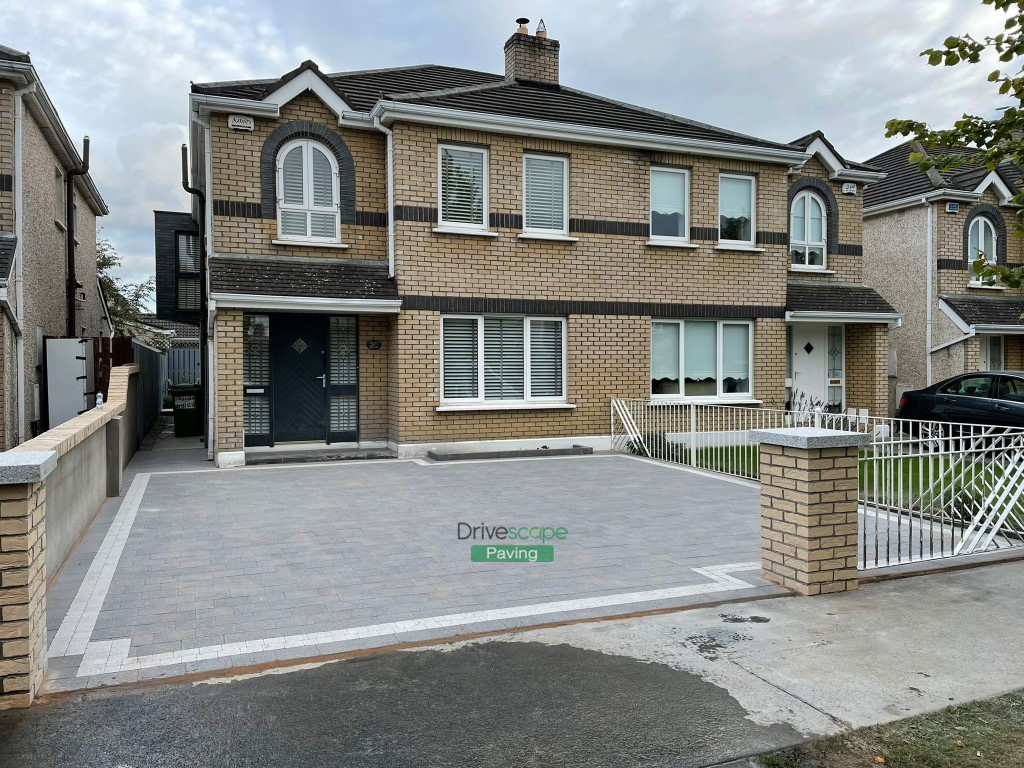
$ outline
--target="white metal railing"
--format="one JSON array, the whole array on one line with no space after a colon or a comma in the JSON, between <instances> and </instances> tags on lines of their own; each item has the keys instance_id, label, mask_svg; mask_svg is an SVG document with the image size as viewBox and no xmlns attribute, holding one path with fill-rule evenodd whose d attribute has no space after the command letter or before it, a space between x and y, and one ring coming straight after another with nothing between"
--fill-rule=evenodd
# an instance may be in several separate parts
<instances>
[{"instance_id":1,"label":"white metal railing","mask_svg":"<svg viewBox=\"0 0 1024 768\"><path fill-rule=\"evenodd\" d=\"M860 518L860 568L866 568L1024 546L1024 430L982 425L923 422L870 416L864 411L833 413L683 402L622 399L612 401L612 447L617 450L754 480L759 479L759 447L749 439L749 430L804 426L863 432L871 439L860 452L858 490Z\"/></svg>"}]
</instances>

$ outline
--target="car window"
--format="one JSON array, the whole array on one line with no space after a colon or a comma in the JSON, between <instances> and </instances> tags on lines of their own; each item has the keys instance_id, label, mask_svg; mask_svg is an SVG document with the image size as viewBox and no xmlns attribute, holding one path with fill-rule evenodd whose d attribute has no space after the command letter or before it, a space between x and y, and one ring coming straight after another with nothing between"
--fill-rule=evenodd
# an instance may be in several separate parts
<instances>
[{"instance_id":1,"label":"car window","mask_svg":"<svg viewBox=\"0 0 1024 768\"><path fill-rule=\"evenodd\" d=\"M989 397L992 376L969 376L951 382L939 390L941 394L977 397Z\"/></svg>"},{"instance_id":2,"label":"car window","mask_svg":"<svg viewBox=\"0 0 1024 768\"><path fill-rule=\"evenodd\" d=\"M1013 378L1009 377L1001 377L997 395L998 399L1024 403L1024 379Z\"/></svg>"}]
</instances>

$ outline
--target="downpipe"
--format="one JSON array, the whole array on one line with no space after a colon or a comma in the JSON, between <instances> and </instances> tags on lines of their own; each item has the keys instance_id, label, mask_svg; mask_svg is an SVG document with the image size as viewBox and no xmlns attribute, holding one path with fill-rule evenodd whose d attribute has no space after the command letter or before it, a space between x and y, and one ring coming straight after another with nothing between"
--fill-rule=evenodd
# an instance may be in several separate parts
<instances>
[{"instance_id":1,"label":"downpipe","mask_svg":"<svg viewBox=\"0 0 1024 768\"><path fill-rule=\"evenodd\" d=\"M65 175L65 194L66 198L65 227L67 270L66 295L66 336L71 339L80 336L76 321L76 296L79 285L76 275L75 210L75 177L88 174L89 168L90 140L86 135L83 142L83 158L81 164L67 171Z\"/></svg>"}]
</instances>

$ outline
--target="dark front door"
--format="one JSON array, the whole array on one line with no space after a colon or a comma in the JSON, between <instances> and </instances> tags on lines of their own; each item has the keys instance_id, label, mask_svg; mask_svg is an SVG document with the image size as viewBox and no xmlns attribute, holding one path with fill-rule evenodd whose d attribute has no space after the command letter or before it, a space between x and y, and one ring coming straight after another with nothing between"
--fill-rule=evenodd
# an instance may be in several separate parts
<instances>
[{"instance_id":1,"label":"dark front door","mask_svg":"<svg viewBox=\"0 0 1024 768\"><path fill-rule=\"evenodd\" d=\"M271 345L274 376L273 432L275 442L304 441L326 441L326 341L327 319L321 316L309 315L275 315L271 323Z\"/></svg>"}]
</instances>

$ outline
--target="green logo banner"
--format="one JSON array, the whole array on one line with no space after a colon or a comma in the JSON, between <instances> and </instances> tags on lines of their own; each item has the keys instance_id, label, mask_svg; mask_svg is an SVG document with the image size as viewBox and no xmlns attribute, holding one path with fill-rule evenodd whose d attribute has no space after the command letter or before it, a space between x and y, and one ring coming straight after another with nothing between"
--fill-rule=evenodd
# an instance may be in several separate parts
<instances>
[{"instance_id":1,"label":"green logo banner","mask_svg":"<svg viewBox=\"0 0 1024 768\"><path fill-rule=\"evenodd\" d=\"M471 562L553 562L554 556L554 547L550 545L472 545L471 550Z\"/></svg>"}]
</instances>

